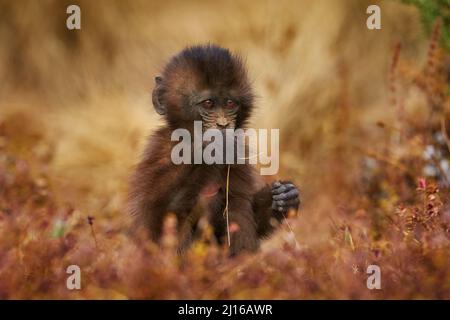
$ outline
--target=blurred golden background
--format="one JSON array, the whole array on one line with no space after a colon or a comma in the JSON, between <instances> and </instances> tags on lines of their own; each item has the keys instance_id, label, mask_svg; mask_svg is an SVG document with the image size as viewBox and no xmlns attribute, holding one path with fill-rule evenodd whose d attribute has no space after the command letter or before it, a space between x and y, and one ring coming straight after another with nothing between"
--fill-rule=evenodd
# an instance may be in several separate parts
<instances>
[{"instance_id":1,"label":"blurred golden background","mask_svg":"<svg viewBox=\"0 0 450 320\"><path fill-rule=\"evenodd\" d=\"M24 192L23 203L27 203L27 192L40 192L56 208L69 208L73 218L67 218L57 209L55 216L66 223L65 232L76 237L74 225L89 215L95 217L98 238L114 242L127 241L123 233L130 220L123 209L129 175L140 154L147 135L161 123L151 104L152 79L171 56L186 46L211 42L229 48L245 57L258 99L251 126L259 128L280 128L280 178L290 178L299 185L303 196L303 205L299 218L293 222L296 238L305 248L319 248L330 239L329 230L336 214L342 211L369 215L374 201L378 203L375 210L393 210L398 202L414 194L416 179L422 176L420 169L411 175L413 180L401 183L394 178L380 183L388 194L381 204L367 177L366 165L375 159L392 164L394 172L406 164L399 160L406 153L422 154L424 148L413 152L405 142L388 154L386 148L399 126L399 110L391 95L400 93L393 90L391 69L397 46L401 45L399 74L419 76L429 57L430 33L423 27L421 11L414 5L393 1L339 0L298 1L290 0L240 1L112 1L0 0L0 125L3 175L7 181L12 161L18 176L25 165L35 191L16 190L10 198L5 197L0 203L3 214L18 207L10 204ZM412 120L426 119L430 101L418 88L402 89L401 105ZM0 297L69 297L65 291L53 291L38 283L26 292L14 294L13 285L0 284ZM168 294L138 294L103 291L80 293L78 297L185 297L172 287ZM15 261L22 253L16 251L40 235L5 241L0 259ZM381 30L368 30L366 9L371 3L381 6ZM81 7L81 30L68 30L66 9L72 3ZM329 297L372 297L353 288ZM279 291L261 291L260 298L300 297ZM449 58L444 48L438 50L443 73L448 72ZM445 93L442 104L448 111L448 80L442 78ZM317 288L308 287L306 296L327 297ZM448 9L440 29L448 33ZM409 189L388 193L393 189L409 183ZM245 291L222 297L248 297ZM53 217L46 230L55 230ZM55 256L56 261L67 262L71 259ZM87 262L81 253L70 255ZM122 254L115 258L126 259L126 254L116 248ZM90 279L99 279L99 275L91 272ZM441 297L449 297L449 292L443 289ZM2 230L12 230L4 221ZM354 215L350 214L346 219L353 221ZM275 241L269 240L266 246L270 247ZM393 127L394 134L385 134ZM90 237L89 229L82 234Z\"/></svg>"}]
</instances>

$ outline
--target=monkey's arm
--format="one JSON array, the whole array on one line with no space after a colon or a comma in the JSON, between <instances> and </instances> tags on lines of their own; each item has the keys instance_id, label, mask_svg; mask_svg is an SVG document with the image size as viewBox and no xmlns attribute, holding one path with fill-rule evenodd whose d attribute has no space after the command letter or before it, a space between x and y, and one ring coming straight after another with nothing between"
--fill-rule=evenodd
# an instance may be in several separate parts
<instances>
[{"instance_id":1,"label":"monkey's arm","mask_svg":"<svg viewBox=\"0 0 450 320\"><path fill-rule=\"evenodd\" d=\"M171 204L175 202L174 194L174 190L183 176L185 170L180 166L175 166L171 160L171 144L166 142L170 140L170 130L167 128L163 128L153 133L149 139L141 160L137 166L134 173L131 178L128 200L128 211L134 216L135 220L134 227L138 228L145 227L148 231L151 238L156 242L159 240L164 216L169 212L174 212L176 208L172 208Z\"/></svg>"},{"instance_id":2,"label":"monkey's arm","mask_svg":"<svg viewBox=\"0 0 450 320\"><path fill-rule=\"evenodd\" d=\"M267 185L254 194L252 204L257 226L257 232L260 237L268 236L275 228L274 222L280 222L286 217L286 213L291 209L298 210L300 202L299 191L297 187L292 183L288 181L276 181L271 185Z\"/></svg>"}]
</instances>

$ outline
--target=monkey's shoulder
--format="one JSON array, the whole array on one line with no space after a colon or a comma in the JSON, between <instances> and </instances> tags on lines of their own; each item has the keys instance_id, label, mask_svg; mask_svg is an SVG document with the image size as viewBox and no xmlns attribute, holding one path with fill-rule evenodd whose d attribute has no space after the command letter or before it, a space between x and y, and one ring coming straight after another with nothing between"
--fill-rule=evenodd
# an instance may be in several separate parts
<instances>
[{"instance_id":1,"label":"monkey's shoulder","mask_svg":"<svg viewBox=\"0 0 450 320\"><path fill-rule=\"evenodd\" d=\"M170 130L164 127L157 130L150 135L147 140L145 148L143 153L142 160L147 162L156 163L160 165L168 165L172 164L170 156L172 148L173 147L170 138Z\"/></svg>"}]
</instances>

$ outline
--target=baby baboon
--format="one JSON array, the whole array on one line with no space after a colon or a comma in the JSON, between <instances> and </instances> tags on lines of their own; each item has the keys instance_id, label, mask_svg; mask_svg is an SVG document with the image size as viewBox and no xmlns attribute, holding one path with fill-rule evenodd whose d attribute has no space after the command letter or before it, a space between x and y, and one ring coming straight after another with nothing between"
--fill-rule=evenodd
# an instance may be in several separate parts
<instances>
[{"instance_id":1,"label":"baby baboon","mask_svg":"<svg viewBox=\"0 0 450 320\"><path fill-rule=\"evenodd\" d=\"M131 213L135 216L137 225L146 227L152 239L158 243L161 235L163 219L167 213L174 213L178 219L179 249L181 253L188 248L201 215L195 213L198 203L202 203L206 209L205 213L214 229L215 235L220 243L227 237L227 223L223 214L226 203L226 185L229 180L228 195L228 212L229 223L233 228L230 238L230 252L233 256L243 250L254 251L259 247L259 239L269 234L274 229L272 221L280 221L290 208L297 210L300 201L298 189L290 182L278 181L266 186L256 171L250 164L233 164L229 167L225 164L174 164L171 158L171 151L176 142L171 141L171 133L176 129L183 128L192 133L194 129L194 121L202 121L203 130L214 128L222 130L244 128L253 108L253 95L244 64L238 56L231 54L229 50L213 45L188 47L171 59L165 67L161 76L156 77L152 98L155 111L164 117L166 125L158 130L150 137L142 159L138 165L132 178L129 202Z\"/></svg>"}]
</instances>

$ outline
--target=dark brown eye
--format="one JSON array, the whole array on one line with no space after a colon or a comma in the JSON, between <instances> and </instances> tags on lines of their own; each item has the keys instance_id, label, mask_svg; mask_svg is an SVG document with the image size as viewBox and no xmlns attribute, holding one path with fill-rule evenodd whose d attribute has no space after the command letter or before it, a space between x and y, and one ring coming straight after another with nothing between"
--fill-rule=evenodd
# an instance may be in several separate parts
<instances>
[{"instance_id":1,"label":"dark brown eye","mask_svg":"<svg viewBox=\"0 0 450 320\"><path fill-rule=\"evenodd\" d=\"M236 107L236 104L233 100L229 99L228 98L226 105L226 107L232 109Z\"/></svg>"},{"instance_id":2,"label":"dark brown eye","mask_svg":"<svg viewBox=\"0 0 450 320\"><path fill-rule=\"evenodd\" d=\"M202 105L203 107L209 109L213 107L214 105L213 101L210 99L208 99L204 101L203 100Z\"/></svg>"}]
</instances>

